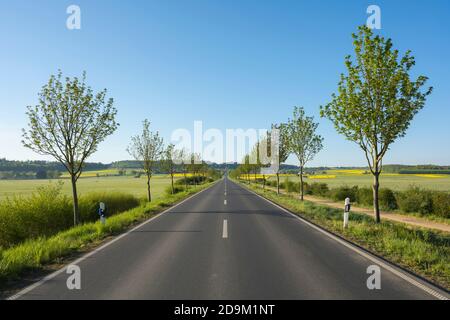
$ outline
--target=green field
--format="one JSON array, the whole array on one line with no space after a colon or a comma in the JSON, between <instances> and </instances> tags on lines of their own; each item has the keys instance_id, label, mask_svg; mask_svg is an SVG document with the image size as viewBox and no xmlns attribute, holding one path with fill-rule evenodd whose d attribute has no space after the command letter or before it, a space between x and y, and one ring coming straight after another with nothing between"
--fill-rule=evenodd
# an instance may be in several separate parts
<instances>
[{"instance_id":1,"label":"green field","mask_svg":"<svg viewBox=\"0 0 450 320\"><path fill-rule=\"evenodd\" d=\"M380 181L381 187L384 187L399 191L404 190L413 185L426 189L444 191L450 192L450 175L425 175L403 174L386 174L381 176ZM326 183L331 188L347 185L348 186L371 187L373 182L372 174L366 174L355 172L357 170L344 172L337 170L330 170L323 174L312 175L305 179L305 182L309 183ZM288 177L288 178L298 182L299 178L293 175ZM281 183L287 178L284 176L280 178ZM275 179L273 176L269 179Z\"/></svg>"},{"instance_id":2,"label":"green field","mask_svg":"<svg viewBox=\"0 0 450 320\"><path fill-rule=\"evenodd\" d=\"M77 183L79 196L93 192L107 192L114 191L128 193L140 197L146 197L147 192L146 185L146 177L136 178L129 176L113 176L109 177L98 177L80 178ZM26 196L30 194L40 186L45 186L51 183L56 183L56 181L61 181L64 183L63 188L63 192L70 196L72 191L69 179L60 179L58 180L0 180L0 201L7 197L11 197L15 195L20 196ZM155 200L163 195L166 187L170 185L170 178L166 175L156 175L151 179L152 195Z\"/></svg>"}]
</instances>

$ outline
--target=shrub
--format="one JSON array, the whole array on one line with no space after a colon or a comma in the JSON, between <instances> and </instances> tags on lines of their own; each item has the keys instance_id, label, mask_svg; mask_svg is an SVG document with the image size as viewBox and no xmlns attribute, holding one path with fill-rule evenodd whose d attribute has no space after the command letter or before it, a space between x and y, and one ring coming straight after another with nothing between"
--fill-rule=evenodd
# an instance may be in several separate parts
<instances>
[{"instance_id":1,"label":"shrub","mask_svg":"<svg viewBox=\"0 0 450 320\"><path fill-rule=\"evenodd\" d=\"M330 191L327 184L325 183L317 183L315 182L310 185L306 185L307 192L305 193L318 196L326 197L329 195L329 191Z\"/></svg>"},{"instance_id":2,"label":"shrub","mask_svg":"<svg viewBox=\"0 0 450 320\"><path fill-rule=\"evenodd\" d=\"M362 205L369 206L373 205L373 191L371 188L361 187L363 188L358 188L357 194L356 201L357 202Z\"/></svg>"},{"instance_id":3,"label":"shrub","mask_svg":"<svg viewBox=\"0 0 450 320\"><path fill-rule=\"evenodd\" d=\"M330 191L331 198L335 201L344 201L348 196L350 199L350 201L355 202L357 198L358 187L356 186L352 187L344 186L343 186L338 188L332 189Z\"/></svg>"},{"instance_id":4,"label":"shrub","mask_svg":"<svg viewBox=\"0 0 450 320\"><path fill-rule=\"evenodd\" d=\"M207 180L207 178L203 176L188 176L188 177L177 180L176 183L178 185L186 185L184 184L193 185L197 185L205 183Z\"/></svg>"},{"instance_id":5,"label":"shrub","mask_svg":"<svg viewBox=\"0 0 450 320\"><path fill-rule=\"evenodd\" d=\"M41 187L29 197L25 198L21 197L17 197L9 198L0 203L0 246L5 247L21 242L29 238L34 238L53 234L68 227L73 223L72 206L69 198L61 194L61 184L51 185L45 187Z\"/></svg>"},{"instance_id":6,"label":"shrub","mask_svg":"<svg viewBox=\"0 0 450 320\"><path fill-rule=\"evenodd\" d=\"M184 192L185 190L184 186L178 185L174 185L173 192L173 194L178 194L176 193ZM173 187L170 186L166 187L165 192L167 195L171 195L172 193L172 188Z\"/></svg>"},{"instance_id":7,"label":"shrub","mask_svg":"<svg viewBox=\"0 0 450 320\"><path fill-rule=\"evenodd\" d=\"M286 188L287 192L299 192L300 190L300 184L298 183L296 183L290 180L287 180L286 184Z\"/></svg>"},{"instance_id":8,"label":"shrub","mask_svg":"<svg viewBox=\"0 0 450 320\"><path fill-rule=\"evenodd\" d=\"M433 209L432 202L432 195L430 191L420 189L420 188L412 186L405 191L398 193L397 200L398 205L401 210L408 213L415 212L422 214L427 214L432 213Z\"/></svg>"},{"instance_id":9,"label":"shrub","mask_svg":"<svg viewBox=\"0 0 450 320\"><path fill-rule=\"evenodd\" d=\"M395 194L393 191L387 188L383 188L379 190L379 197L380 207L384 210L394 210L398 209L398 206Z\"/></svg>"},{"instance_id":10,"label":"shrub","mask_svg":"<svg viewBox=\"0 0 450 320\"><path fill-rule=\"evenodd\" d=\"M28 197L19 197L9 198L0 203L0 247L7 248L11 246L22 242L28 239L32 239L50 236L58 232L69 228L73 226L73 213L72 200L61 193L62 182L39 188ZM106 194L96 193L80 197L79 203L81 219L84 222L94 221L98 219L97 211L100 201L105 203L107 207L107 215L110 216L130 209L139 205L140 201L136 198L130 195L119 193L110 193Z\"/></svg>"},{"instance_id":11,"label":"shrub","mask_svg":"<svg viewBox=\"0 0 450 320\"><path fill-rule=\"evenodd\" d=\"M433 213L437 215L438 216L445 218L450 218L450 193L440 192L437 191L432 193L432 199Z\"/></svg>"}]
</instances>

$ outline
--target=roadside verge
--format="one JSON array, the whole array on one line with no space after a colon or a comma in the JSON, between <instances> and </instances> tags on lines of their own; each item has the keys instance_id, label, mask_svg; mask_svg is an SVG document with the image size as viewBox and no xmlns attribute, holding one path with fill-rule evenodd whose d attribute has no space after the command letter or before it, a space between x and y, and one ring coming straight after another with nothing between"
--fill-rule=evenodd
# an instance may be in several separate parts
<instances>
[{"instance_id":1,"label":"roadside verge","mask_svg":"<svg viewBox=\"0 0 450 320\"><path fill-rule=\"evenodd\" d=\"M418 278L412 280L417 287L425 286L424 291L428 287L425 283L433 283L438 289L444 293L443 297L448 297L450 285L450 236L446 233L436 232L409 227L403 224L388 221L384 221L380 224L376 224L372 218L363 214L351 213L349 228L343 230L342 210L318 205L307 201L303 202L288 195L278 195L273 191L268 190L264 191L258 188L238 183L238 184L306 223L334 238L336 241L360 248L360 254L365 252L377 258L380 262L397 267L403 271L396 270L397 275L413 272L409 278ZM438 293L437 298L443 298Z\"/></svg>"}]
</instances>

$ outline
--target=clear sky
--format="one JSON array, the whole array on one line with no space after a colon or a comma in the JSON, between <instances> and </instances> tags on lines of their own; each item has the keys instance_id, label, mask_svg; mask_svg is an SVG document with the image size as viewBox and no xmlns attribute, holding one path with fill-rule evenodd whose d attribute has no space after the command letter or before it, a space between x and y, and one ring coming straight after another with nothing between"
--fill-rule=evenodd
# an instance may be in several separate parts
<instances>
[{"instance_id":1,"label":"clear sky","mask_svg":"<svg viewBox=\"0 0 450 320\"><path fill-rule=\"evenodd\" d=\"M107 162L130 158L125 150L131 136L139 131L143 118L150 118L154 130L159 130L167 140L176 128L193 129L194 120L202 120L205 128L269 128L272 122L286 121L295 105L302 106L320 122L319 131L325 139L325 148L310 165L365 165L365 157L355 145L336 133L331 123L319 117L319 106L329 102L331 93L336 91L339 74L344 71L344 56L353 52L351 34L367 20L366 8L371 4L380 5L382 12L382 34L393 39L395 47L403 52L410 48L417 61L415 72L428 76L435 89L426 106L415 118L406 137L393 144L384 163L419 164L450 164L450 0L410 1L303 1L195 0L166 1L61 0L45 1L2 0L0 14L0 157L10 159L46 159L21 146L21 128L26 126L25 106L37 104L37 91L60 68L65 75L76 76L87 70L89 84L96 89L106 88L115 99L120 127L89 160ZM81 7L81 30L67 30L66 25L66 9L71 3Z\"/></svg>"}]
</instances>

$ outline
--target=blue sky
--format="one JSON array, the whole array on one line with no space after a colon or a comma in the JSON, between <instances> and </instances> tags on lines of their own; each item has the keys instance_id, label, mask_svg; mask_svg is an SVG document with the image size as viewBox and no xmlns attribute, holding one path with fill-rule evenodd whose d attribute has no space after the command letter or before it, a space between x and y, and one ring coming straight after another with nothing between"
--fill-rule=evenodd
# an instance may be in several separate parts
<instances>
[{"instance_id":1,"label":"blue sky","mask_svg":"<svg viewBox=\"0 0 450 320\"><path fill-rule=\"evenodd\" d=\"M0 22L0 36L2 43L0 54L0 157L11 159L46 159L22 147L20 142L21 130L26 124L25 107L37 103L37 93L50 75L61 69L65 75L76 76L87 70L89 84L96 89L108 88L110 96L114 97L119 111L120 129L99 147L99 151L89 160L107 162L130 158L125 150L131 136L139 131L142 119L148 118L167 140L174 129L181 128L193 129L194 120L202 120L205 128L268 128L272 122L286 121L295 105L302 106L320 122L319 131L325 139L325 148L310 165L365 165L364 155L355 145L336 133L331 123L319 117L319 106L328 102L337 85L339 74L345 70L343 63L345 55L352 53L351 33L367 19L366 9L371 4L380 5L382 12L382 34L393 39L395 47L402 51L411 49L417 61L415 74L426 74L435 90L426 106L415 118L406 136L394 144L386 157L385 163L415 164L419 163L450 164L450 63L448 59L450 48L450 2L446 0L418 1L214 1L108 1L104 0L88 1L75 0L31 1L1 1ZM66 25L66 8L73 3L81 7L82 30L67 30Z\"/></svg>"}]
</instances>

